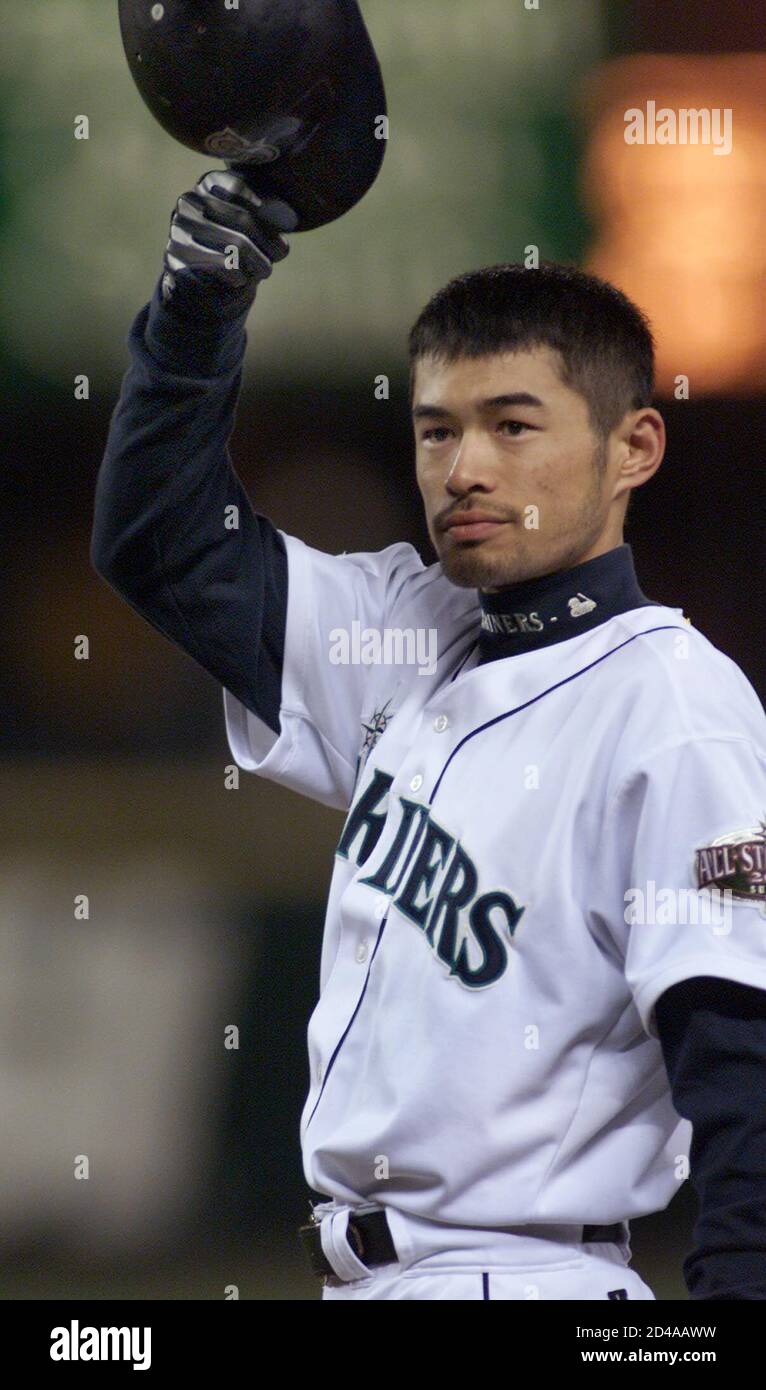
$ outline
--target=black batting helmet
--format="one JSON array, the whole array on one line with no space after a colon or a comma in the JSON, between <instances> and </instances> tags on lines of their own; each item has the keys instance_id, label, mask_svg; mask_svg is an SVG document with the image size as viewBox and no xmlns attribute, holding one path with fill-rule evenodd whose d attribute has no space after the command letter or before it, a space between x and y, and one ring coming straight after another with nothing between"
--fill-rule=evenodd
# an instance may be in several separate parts
<instances>
[{"instance_id":1,"label":"black batting helmet","mask_svg":"<svg viewBox=\"0 0 766 1390\"><path fill-rule=\"evenodd\" d=\"M386 114L386 98L379 64L356 0L240 0L231 9L221 0L119 0L120 29L131 73L146 104L164 128L181 143L204 154L221 158L250 182L257 193L284 198L298 214L297 230L309 230L338 218L360 200L378 175L385 148L384 132L377 120Z\"/></svg>"}]
</instances>

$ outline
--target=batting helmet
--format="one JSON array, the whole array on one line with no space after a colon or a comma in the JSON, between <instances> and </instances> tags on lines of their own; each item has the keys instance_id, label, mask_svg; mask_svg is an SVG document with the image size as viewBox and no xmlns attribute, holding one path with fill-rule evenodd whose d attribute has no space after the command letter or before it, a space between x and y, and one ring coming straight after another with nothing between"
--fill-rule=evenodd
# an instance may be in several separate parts
<instances>
[{"instance_id":1,"label":"batting helmet","mask_svg":"<svg viewBox=\"0 0 766 1390\"><path fill-rule=\"evenodd\" d=\"M119 0L120 28L131 73L146 104L163 127L180 142L204 154L219 157L243 176L260 195L282 197L298 214L297 230L309 230L340 217L362 198L378 174L386 146L375 120L386 113L385 93L378 60L356 0L239 0L235 8L210 0Z\"/></svg>"}]
</instances>

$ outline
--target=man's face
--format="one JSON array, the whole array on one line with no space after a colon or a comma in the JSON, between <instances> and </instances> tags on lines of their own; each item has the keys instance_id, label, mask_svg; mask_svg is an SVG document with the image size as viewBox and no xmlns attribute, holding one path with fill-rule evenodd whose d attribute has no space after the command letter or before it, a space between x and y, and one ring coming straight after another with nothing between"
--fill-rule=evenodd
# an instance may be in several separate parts
<instances>
[{"instance_id":1,"label":"man's face","mask_svg":"<svg viewBox=\"0 0 766 1390\"><path fill-rule=\"evenodd\" d=\"M547 348L442 363L426 356L417 362L413 402L417 480L424 502L429 533L447 577L458 586L491 590L570 567L621 543L623 506L614 504L615 476L609 440L605 445L592 430L585 399L563 383L557 371L558 356Z\"/></svg>"}]
</instances>

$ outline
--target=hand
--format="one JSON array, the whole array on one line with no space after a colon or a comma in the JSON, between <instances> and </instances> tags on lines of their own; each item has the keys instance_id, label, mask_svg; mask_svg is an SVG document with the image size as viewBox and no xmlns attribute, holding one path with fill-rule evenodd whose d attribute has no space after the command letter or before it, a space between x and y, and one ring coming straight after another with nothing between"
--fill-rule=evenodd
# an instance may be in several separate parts
<instances>
[{"instance_id":1,"label":"hand","mask_svg":"<svg viewBox=\"0 0 766 1390\"><path fill-rule=\"evenodd\" d=\"M291 248L280 233L293 230L298 220L294 210L281 200L260 197L243 179L229 170L214 170L204 175L191 191L179 197L171 222L169 238L164 255L163 300L191 316L202 315L223 318L238 315L251 306L259 283L271 275L273 264L284 259Z\"/></svg>"}]
</instances>

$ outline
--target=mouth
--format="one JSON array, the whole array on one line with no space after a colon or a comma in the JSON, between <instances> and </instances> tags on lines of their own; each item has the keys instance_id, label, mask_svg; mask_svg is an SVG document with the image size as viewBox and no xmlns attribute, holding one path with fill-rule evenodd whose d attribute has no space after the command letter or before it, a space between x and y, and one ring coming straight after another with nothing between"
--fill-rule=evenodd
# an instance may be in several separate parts
<instances>
[{"instance_id":1,"label":"mouth","mask_svg":"<svg viewBox=\"0 0 766 1390\"><path fill-rule=\"evenodd\" d=\"M506 520L495 517L488 513L465 511L455 513L447 519L443 526L443 531L448 534L457 542L480 540L497 533L502 526L508 524Z\"/></svg>"}]
</instances>

